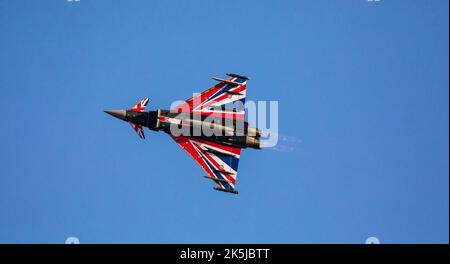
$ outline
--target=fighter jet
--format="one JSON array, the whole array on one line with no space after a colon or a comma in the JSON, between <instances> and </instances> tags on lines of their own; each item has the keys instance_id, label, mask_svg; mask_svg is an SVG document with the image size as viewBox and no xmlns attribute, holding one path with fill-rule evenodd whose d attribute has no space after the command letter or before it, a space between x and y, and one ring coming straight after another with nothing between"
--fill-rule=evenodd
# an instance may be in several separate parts
<instances>
[{"instance_id":1,"label":"fighter jet","mask_svg":"<svg viewBox=\"0 0 450 264\"><path fill-rule=\"evenodd\" d=\"M245 110L243 106L245 102L247 83L249 77L236 74L227 73L228 79L212 78L219 82L212 87L186 100L172 109L168 110L159 109L152 111L145 111L149 98L145 98L128 110L105 110L105 112L117 118L130 123L132 127L140 138L145 139L143 126L153 131L163 131L173 138L177 144L189 154L201 167L207 174L206 178L215 182L217 186L215 190L229 193L238 194L236 187L236 179L241 149L246 148L260 149L260 139L261 133L259 129L251 126L245 119Z\"/></svg>"}]
</instances>

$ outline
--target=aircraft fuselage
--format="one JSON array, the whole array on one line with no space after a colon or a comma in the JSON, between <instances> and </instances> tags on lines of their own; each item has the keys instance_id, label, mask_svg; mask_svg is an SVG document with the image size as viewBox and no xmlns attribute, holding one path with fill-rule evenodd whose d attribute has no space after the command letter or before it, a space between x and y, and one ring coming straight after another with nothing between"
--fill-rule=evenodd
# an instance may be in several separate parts
<instances>
[{"instance_id":1,"label":"aircraft fuselage","mask_svg":"<svg viewBox=\"0 0 450 264\"><path fill-rule=\"evenodd\" d=\"M154 131L162 131L172 136L183 136L193 138L198 138L209 141L240 148L251 148L260 149L260 132L257 128L251 127L249 123L243 120L237 120L228 118L205 116L197 114L187 113L178 113L167 110L159 109L155 111L139 112L128 110L111 110L106 112L111 115L122 120L135 123Z\"/></svg>"}]
</instances>

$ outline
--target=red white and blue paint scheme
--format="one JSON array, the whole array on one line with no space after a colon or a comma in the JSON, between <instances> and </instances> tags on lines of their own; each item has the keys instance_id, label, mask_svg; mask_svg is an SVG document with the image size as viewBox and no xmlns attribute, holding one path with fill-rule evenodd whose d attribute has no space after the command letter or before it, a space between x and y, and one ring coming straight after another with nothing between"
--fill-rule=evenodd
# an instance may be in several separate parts
<instances>
[{"instance_id":1,"label":"red white and blue paint scheme","mask_svg":"<svg viewBox=\"0 0 450 264\"><path fill-rule=\"evenodd\" d=\"M144 112L147 104L148 102L148 98L145 98L139 102L134 106L129 110L131 111L140 112ZM129 121L129 122L137 134L141 139L145 139L144 131L143 130L142 126L131 121Z\"/></svg>"},{"instance_id":2,"label":"red white and blue paint scheme","mask_svg":"<svg viewBox=\"0 0 450 264\"><path fill-rule=\"evenodd\" d=\"M163 131L170 135L180 147L186 151L200 166L207 174L206 178L214 181L217 186L213 189L225 192L237 194L236 185L236 179L239 161L242 148L251 148L260 149L260 132L257 128L251 127L249 123L245 121L245 110L243 106L245 102L247 82L250 78L245 76L234 74L226 74L230 77L226 79L212 78L220 83L186 100L171 110L158 109L154 111L144 112L149 98L145 98L129 110L109 110L105 112L122 120L129 122L139 137L145 139L143 126L155 131Z\"/></svg>"}]
</instances>

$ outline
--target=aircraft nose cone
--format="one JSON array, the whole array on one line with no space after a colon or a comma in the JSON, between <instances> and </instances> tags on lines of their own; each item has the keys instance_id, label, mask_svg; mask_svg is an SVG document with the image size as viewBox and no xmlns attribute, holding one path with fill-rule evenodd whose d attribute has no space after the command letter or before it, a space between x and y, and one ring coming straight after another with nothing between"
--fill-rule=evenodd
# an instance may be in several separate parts
<instances>
[{"instance_id":1,"label":"aircraft nose cone","mask_svg":"<svg viewBox=\"0 0 450 264\"><path fill-rule=\"evenodd\" d=\"M124 110L105 110L104 112L119 119L124 120L126 119L126 111Z\"/></svg>"}]
</instances>

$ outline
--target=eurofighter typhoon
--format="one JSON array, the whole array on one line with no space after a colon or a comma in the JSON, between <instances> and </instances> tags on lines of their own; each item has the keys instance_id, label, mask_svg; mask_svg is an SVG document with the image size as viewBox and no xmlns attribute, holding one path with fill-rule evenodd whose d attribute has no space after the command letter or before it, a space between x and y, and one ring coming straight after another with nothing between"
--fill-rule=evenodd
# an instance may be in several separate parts
<instances>
[{"instance_id":1,"label":"eurofighter typhoon","mask_svg":"<svg viewBox=\"0 0 450 264\"><path fill-rule=\"evenodd\" d=\"M246 84L250 77L234 74L227 74L228 79L214 78L218 84L186 100L170 110L158 109L154 111L145 111L148 101L147 97L128 110L105 110L105 112L119 119L129 122L140 138L145 139L143 127L156 131L163 131L173 138L177 144L189 154L201 167L209 175L204 177L213 181L217 184L216 190L231 193L238 194L235 185L241 149L248 148L260 149L260 130L251 126L245 119L245 110L244 106L246 94Z\"/></svg>"}]
</instances>

